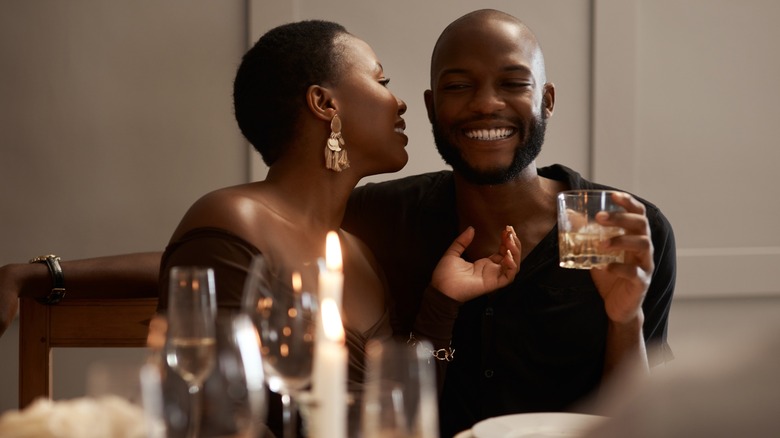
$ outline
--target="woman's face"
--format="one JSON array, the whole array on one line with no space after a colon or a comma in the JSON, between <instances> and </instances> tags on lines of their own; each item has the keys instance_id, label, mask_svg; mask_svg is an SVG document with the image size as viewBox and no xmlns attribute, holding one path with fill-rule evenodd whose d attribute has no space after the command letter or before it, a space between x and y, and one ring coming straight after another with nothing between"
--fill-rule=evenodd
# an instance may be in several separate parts
<instances>
[{"instance_id":1,"label":"woman's face","mask_svg":"<svg viewBox=\"0 0 780 438\"><path fill-rule=\"evenodd\" d=\"M342 133L352 166L364 170L366 175L398 171L406 164L408 157L405 148L409 138L404 134L405 122L401 116L407 109L406 104L395 96L387 87L388 80L381 65L371 47L363 41L351 35L345 35L336 42L343 47L344 55L342 73L336 86L332 87L336 107L343 126Z\"/></svg>"}]
</instances>

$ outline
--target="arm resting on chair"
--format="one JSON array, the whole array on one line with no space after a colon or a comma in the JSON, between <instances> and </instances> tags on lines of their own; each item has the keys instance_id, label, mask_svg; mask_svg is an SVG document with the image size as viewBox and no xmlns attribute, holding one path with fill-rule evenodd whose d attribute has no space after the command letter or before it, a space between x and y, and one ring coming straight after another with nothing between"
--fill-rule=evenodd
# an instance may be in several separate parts
<instances>
[{"instance_id":1,"label":"arm resting on chair","mask_svg":"<svg viewBox=\"0 0 780 438\"><path fill-rule=\"evenodd\" d=\"M108 296L116 298L156 298L158 294L157 289L161 252L145 252L74 260L62 260L61 265L63 270L67 295L65 299L74 298L104 298ZM51 289L51 277L46 266L42 264L19 263L0 266L0 336L7 329L16 314L18 305L17 297L44 298Z\"/></svg>"}]
</instances>

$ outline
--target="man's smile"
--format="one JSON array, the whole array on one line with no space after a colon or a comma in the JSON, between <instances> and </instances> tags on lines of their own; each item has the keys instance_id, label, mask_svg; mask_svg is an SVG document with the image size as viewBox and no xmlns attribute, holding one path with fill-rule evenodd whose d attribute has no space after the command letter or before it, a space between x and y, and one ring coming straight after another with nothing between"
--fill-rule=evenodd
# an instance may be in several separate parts
<instances>
[{"instance_id":1,"label":"man's smile","mask_svg":"<svg viewBox=\"0 0 780 438\"><path fill-rule=\"evenodd\" d=\"M471 139L489 141L505 139L513 135L517 129L506 127L501 128L481 129L474 129L464 130L463 132L465 136Z\"/></svg>"}]
</instances>

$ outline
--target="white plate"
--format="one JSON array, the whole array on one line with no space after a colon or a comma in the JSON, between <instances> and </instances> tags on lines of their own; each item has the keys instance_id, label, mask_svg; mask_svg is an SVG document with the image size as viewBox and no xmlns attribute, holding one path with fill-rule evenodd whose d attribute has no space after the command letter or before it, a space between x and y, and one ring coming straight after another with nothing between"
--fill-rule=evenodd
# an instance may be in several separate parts
<instances>
[{"instance_id":1,"label":"white plate","mask_svg":"<svg viewBox=\"0 0 780 438\"><path fill-rule=\"evenodd\" d=\"M527 413L495 417L484 420L474 425L472 432L475 438L522 438L571 437L579 437L589 430L604 418L600 416L570 413Z\"/></svg>"}]
</instances>

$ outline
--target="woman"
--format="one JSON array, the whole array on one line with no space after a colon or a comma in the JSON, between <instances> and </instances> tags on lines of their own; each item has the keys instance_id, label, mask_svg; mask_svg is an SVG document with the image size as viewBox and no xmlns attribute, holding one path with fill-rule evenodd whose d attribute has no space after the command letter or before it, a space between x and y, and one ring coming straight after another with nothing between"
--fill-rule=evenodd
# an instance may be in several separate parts
<instances>
[{"instance_id":1,"label":"woman","mask_svg":"<svg viewBox=\"0 0 780 438\"><path fill-rule=\"evenodd\" d=\"M265 180L216 190L200 198L187 212L176 229L162 258L160 270L160 306L163 310L167 303L167 273L173 265L203 265L215 268L218 306L224 309L239 309L248 265L255 254L290 263L312 262L323 256L326 232L339 228L350 192L363 176L400 170L407 160L403 115L407 106L389 91L383 70L370 47L337 24L320 21L306 21L278 27L268 32L244 56L234 81L234 108L239 127L270 168ZM344 256L344 317L350 349L360 351L368 338L389 336L382 284L371 256L362 244L350 235L340 232ZM343 161L329 168L328 158L338 156ZM341 151L333 151L327 144L334 137ZM357 378L358 365L351 367L353 381Z\"/></svg>"}]
</instances>

